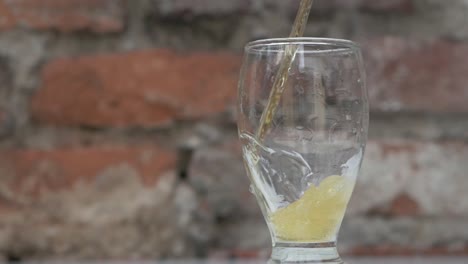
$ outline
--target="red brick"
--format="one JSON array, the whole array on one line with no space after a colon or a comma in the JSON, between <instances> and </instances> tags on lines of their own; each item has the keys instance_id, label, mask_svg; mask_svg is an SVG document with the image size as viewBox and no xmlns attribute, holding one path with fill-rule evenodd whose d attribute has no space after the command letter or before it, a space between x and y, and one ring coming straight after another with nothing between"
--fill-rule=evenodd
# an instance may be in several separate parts
<instances>
[{"instance_id":1,"label":"red brick","mask_svg":"<svg viewBox=\"0 0 468 264\"><path fill-rule=\"evenodd\" d=\"M389 212L390 215L395 217L408 216L418 215L420 213L420 209L418 203L412 198L409 195L405 194L401 194L394 199L391 204Z\"/></svg>"},{"instance_id":2,"label":"red brick","mask_svg":"<svg viewBox=\"0 0 468 264\"><path fill-rule=\"evenodd\" d=\"M361 0L362 3L361 8L365 10L375 11L382 12L410 12L413 10L414 6L414 0Z\"/></svg>"},{"instance_id":3,"label":"red brick","mask_svg":"<svg viewBox=\"0 0 468 264\"><path fill-rule=\"evenodd\" d=\"M404 154L411 153L417 153L418 151L417 147L413 144L394 144L393 142L389 143L384 141L385 142L379 142L379 146L381 149L383 158L385 158L389 156L390 155L395 154L406 153Z\"/></svg>"},{"instance_id":4,"label":"red brick","mask_svg":"<svg viewBox=\"0 0 468 264\"><path fill-rule=\"evenodd\" d=\"M401 111L424 112L468 112L468 90L466 86L468 82L468 64L465 59L468 55L468 44L441 40L426 42L418 42L406 39L386 37L366 42L363 47L367 68L371 108L375 111Z\"/></svg>"},{"instance_id":5,"label":"red brick","mask_svg":"<svg viewBox=\"0 0 468 264\"><path fill-rule=\"evenodd\" d=\"M217 16L225 14L244 13L254 10L256 6L252 0L219 1L217 0L173 0L168 2L158 1L154 1L157 12L162 15L167 16L190 15L196 16L201 15L206 15ZM402 12L407 13L413 11L413 0L328 0L324 1L315 1L313 11L327 12L342 9L354 8L366 11L377 12ZM272 6L278 9L287 8L292 14L297 12L300 0L289 0L285 5L284 0L266 0L264 4L268 7Z\"/></svg>"},{"instance_id":6,"label":"red brick","mask_svg":"<svg viewBox=\"0 0 468 264\"><path fill-rule=\"evenodd\" d=\"M376 246L367 246L357 247L349 251L348 255L361 256L464 256L468 255L468 245L462 248L458 249L453 249L448 246L446 247L432 247L424 249L418 249L406 247L402 247L394 245L390 246L382 245Z\"/></svg>"},{"instance_id":7,"label":"red brick","mask_svg":"<svg viewBox=\"0 0 468 264\"><path fill-rule=\"evenodd\" d=\"M4 30L13 28L15 25L15 19L11 11L5 4L3 1L0 1L0 30Z\"/></svg>"},{"instance_id":8,"label":"red brick","mask_svg":"<svg viewBox=\"0 0 468 264\"><path fill-rule=\"evenodd\" d=\"M226 53L186 53L180 54L166 50L155 50L121 54L112 54L77 58L59 59L48 64L43 71L43 85L32 100L33 117L39 121L53 124L77 126L152 126L163 125L176 119L185 119L198 118L222 112L235 101L240 57Z\"/></svg>"},{"instance_id":9,"label":"red brick","mask_svg":"<svg viewBox=\"0 0 468 264\"><path fill-rule=\"evenodd\" d=\"M386 204L381 204L369 210L366 214L368 216L374 216L395 217L407 217L418 216L422 215L420 207L417 201L406 194L403 193L398 195L391 201Z\"/></svg>"},{"instance_id":10,"label":"red brick","mask_svg":"<svg viewBox=\"0 0 468 264\"><path fill-rule=\"evenodd\" d=\"M12 113L6 109L2 107L0 107L0 139L2 139L13 135L15 128L15 124L16 122L14 117Z\"/></svg>"},{"instance_id":11,"label":"red brick","mask_svg":"<svg viewBox=\"0 0 468 264\"><path fill-rule=\"evenodd\" d=\"M152 146L132 146L105 146L101 147L89 147L46 150L32 150L28 149L6 150L0 152L0 169L2 173L2 186L10 188L24 195L38 195L45 191L53 191L70 188L77 182L87 182L95 180L97 176L109 169L124 165L130 167L136 171L146 185L153 185L163 173L174 170L176 159L173 152Z\"/></svg>"},{"instance_id":12,"label":"red brick","mask_svg":"<svg viewBox=\"0 0 468 264\"><path fill-rule=\"evenodd\" d=\"M327 11L346 8L354 8L363 10L367 11L378 12L402 12L406 13L412 11L414 7L413 4L413 0L328 0L326 1L316 1L314 4L314 8L323 11ZM299 3L299 0L295 1Z\"/></svg>"},{"instance_id":13,"label":"red brick","mask_svg":"<svg viewBox=\"0 0 468 264\"><path fill-rule=\"evenodd\" d=\"M468 154L468 144L462 141L438 142L433 142L409 140L371 140L368 145L361 172L349 208L350 214L381 214L391 216L415 215L420 216L427 216L454 215L462 217L468 215L468 194L465 190L468 185L466 158Z\"/></svg>"},{"instance_id":14,"label":"red brick","mask_svg":"<svg viewBox=\"0 0 468 264\"><path fill-rule=\"evenodd\" d=\"M261 257L263 256L263 252L259 250L246 250L238 249L236 250L231 250L233 251L229 254L229 258L232 259L241 259L245 260L252 259L257 260Z\"/></svg>"},{"instance_id":15,"label":"red brick","mask_svg":"<svg viewBox=\"0 0 468 264\"><path fill-rule=\"evenodd\" d=\"M253 0L218 1L220 0L172 0L168 2L154 1L159 12L165 15L177 15L181 14L202 15L213 15L228 14L248 11L252 4Z\"/></svg>"},{"instance_id":16,"label":"red brick","mask_svg":"<svg viewBox=\"0 0 468 264\"><path fill-rule=\"evenodd\" d=\"M78 30L89 30L95 32L112 32L121 31L124 27L124 0L16 0L12 1L4 0L0 0L0 13L1 17L0 24L0 29L10 29L16 26L43 30L52 29L67 32Z\"/></svg>"}]
</instances>

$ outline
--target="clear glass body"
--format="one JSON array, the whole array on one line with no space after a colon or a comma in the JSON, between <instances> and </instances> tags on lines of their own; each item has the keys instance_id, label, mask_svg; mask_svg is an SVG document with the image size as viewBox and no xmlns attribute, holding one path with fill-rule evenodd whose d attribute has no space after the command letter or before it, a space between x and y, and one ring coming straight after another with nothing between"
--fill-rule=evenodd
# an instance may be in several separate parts
<instances>
[{"instance_id":1,"label":"clear glass body","mask_svg":"<svg viewBox=\"0 0 468 264\"><path fill-rule=\"evenodd\" d=\"M271 233L273 245L272 263L318 262L341 263L335 247L338 232L359 171L367 139L368 119L368 101L363 64L359 46L352 42L344 40L311 38L288 38L255 41L246 46L239 86L238 103L238 125L246 168L252 184L251 188L258 200ZM294 56L283 79L283 90L273 112L271 123L262 126L262 116L266 109L280 68L291 50ZM261 136L258 132L262 127L266 131Z\"/></svg>"}]
</instances>

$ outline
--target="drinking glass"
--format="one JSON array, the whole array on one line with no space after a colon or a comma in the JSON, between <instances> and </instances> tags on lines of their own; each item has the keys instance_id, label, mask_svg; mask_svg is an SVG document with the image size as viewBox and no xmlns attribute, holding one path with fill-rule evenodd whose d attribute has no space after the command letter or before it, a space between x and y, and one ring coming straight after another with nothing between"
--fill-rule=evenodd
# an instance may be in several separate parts
<instances>
[{"instance_id":1,"label":"drinking glass","mask_svg":"<svg viewBox=\"0 0 468 264\"><path fill-rule=\"evenodd\" d=\"M254 41L246 45L238 92L238 126L243 152L244 163L251 182L251 190L257 199L271 234L273 248L270 263L343 263L336 249L337 235L359 172L367 139L368 121L368 101L363 63L360 48L356 43L347 40L314 38L286 38ZM283 90L279 98L272 95L278 77ZM271 122L262 121L262 115L273 105ZM279 70L285 67L285 62L288 71Z\"/></svg>"}]
</instances>

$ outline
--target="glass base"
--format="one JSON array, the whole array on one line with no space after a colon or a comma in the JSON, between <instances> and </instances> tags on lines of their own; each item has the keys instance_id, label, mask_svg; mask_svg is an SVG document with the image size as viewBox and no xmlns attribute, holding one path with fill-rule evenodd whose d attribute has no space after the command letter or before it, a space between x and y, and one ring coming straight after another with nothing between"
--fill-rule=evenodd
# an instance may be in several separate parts
<instances>
[{"instance_id":1,"label":"glass base","mask_svg":"<svg viewBox=\"0 0 468 264\"><path fill-rule=\"evenodd\" d=\"M273 247L271 259L269 260L268 264L275 264L312 263L344 264L343 260L341 259L339 255L336 247L336 243L332 242L327 243L306 243L302 244L286 243L278 243Z\"/></svg>"}]
</instances>

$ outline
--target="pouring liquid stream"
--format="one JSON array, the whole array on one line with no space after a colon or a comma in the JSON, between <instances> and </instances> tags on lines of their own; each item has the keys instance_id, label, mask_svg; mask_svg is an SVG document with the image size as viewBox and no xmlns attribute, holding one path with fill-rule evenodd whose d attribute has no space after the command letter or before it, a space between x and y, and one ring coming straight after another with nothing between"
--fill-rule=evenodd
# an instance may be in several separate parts
<instances>
[{"instance_id":1,"label":"pouring liquid stream","mask_svg":"<svg viewBox=\"0 0 468 264\"><path fill-rule=\"evenodd\" d=\"M341 223L347 204L354 186L354 182L342 176L334 175L326 175L327 177L317 177L308 162L310 157L305 158L299 153L289 149L267 147L263 144L267 133L271 128L275 114L282 98L293 64L301 45L286 45L283 57L278 68L265 109L262 114L258 129L254 136L243 132L240 138L247 141L247 146L244 150L244 155L253 185L251 191L263 202L262 209L267 216L269 224L273 226L275 236L278 241L297 241L306 242L331 241ZM290 37L302 37L308 20L313 0L302 0L291 32ZM321 75L314 77L317 81L314 85L315 94L314 103L317 115L319 129L324 127L325 114L325 93L321 84ZM285 197L280 193L288 193L295 197Z\"/></svg>"},{"instance_id":2,"label":"pouring liquid stream","mask_svg":"<svg viewBox=\"0 0 468 264\"><path fill-rule=\"evenodd\" d=\"M296 45L286 45L283 58L281 62L272 87L267 105L261 117L260 125L257 131L256 138L260 141L262 141L271 126L277 108L281 100L290 71L298 50L300 48ZM304 33L307 23L312 5L313 5L313 0L302 0L291 32L290 37L302 37Z\"/></svg>"}]
</instances>

